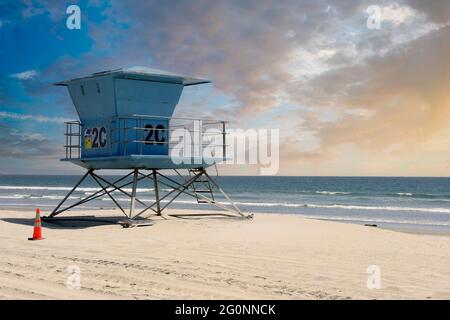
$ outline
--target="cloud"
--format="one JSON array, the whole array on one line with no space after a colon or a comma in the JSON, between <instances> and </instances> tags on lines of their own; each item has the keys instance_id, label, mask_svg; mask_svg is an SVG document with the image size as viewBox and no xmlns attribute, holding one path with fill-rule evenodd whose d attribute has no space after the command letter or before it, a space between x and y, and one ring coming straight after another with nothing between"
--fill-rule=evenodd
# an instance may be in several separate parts
<instances>
[{"instance_id":1,"label":"cloud","mask_svg":"<svg viewBox=\"0 0 450 320\"><path fill-rule=\"evenodd\" d=\"M60 146L56 146L54 142L42 135L37 133L24 132L9 126L3 123L0 123L0 156L1 158L40 159L55 159L60 153Z\"/></svg>"},{"instance_id":2,"label":"cloud","mask_svg":"<svg viewBox=\"0 0 450 320\"><path fill-rule=\"evenodd\" d=\"M50 0L21 0L20 3L23 9L21 13L24 18L26 19L30 18L34 16L46 14L52 21L57 21L64 17L66 13L66 9L68 5L63 2L54 1Z\"/></svg>"},{"instance_id":3,"label":"cloud","mask_svg":"<svg viewBox=\"0 0 450 320\"><path fill-rule=\"evenodd\" d=\"M16 79L23 80L32 80L39 76L39 72L35 70L27 70L29 71L24 71L19 73L13 74L10 76Z\"/></svg>"},{"instance_id":4,"label":"cloud","mask_svg":"<svg viewBox=\"0 0 450 320\"><path fill-rule=\"evenodd\" d=\"M222 3L207 1L179 1L176 6L158 1L132 1L126 2L115 0L102 14L108 18L100 24L89 24L89 31L95 42L96 48L102 52L115 52L115 56L102 57L103 62L89 55L85 59L94 61L93 65L100 69L103 65L107 68L130 65L130 60L143 65L150 62L155 67L208 77L214 80L215 87L234 98L233 102L239 116L265 112L280 107L284 97L293 94L285 89L300 75L314 75L335 67L337 60L344 64L350 64L367 55L384 54L398 44L405 43L431 31L430 24L423 21L423 16L429 14L428 6L401 0L400 4L389 1L379 1L383 18L391 22L392 26L384 26L382 31L373 33L366 28L366 9L374 1L342 1L337 4L331 1L276 1L264 0L253 3L238 1L229 1Z\"/></svg>"},{"instance_id":5,"label":"cloud","mask_svg":"<svg viewBox=\"0 0 450 320\"><path fill-rule=\"evenodd\" d=\"M429 1L417 0L408 0L408 5L417 10L426 14L430 20L439 23L450 23L450 1L446 0L433 0Z\"/></svg>"},{"instance_id":6,"label":"cloud","mask_svg":"<svg viewBox=\"0 0 450 320\"><path fill-rule=\"evenodd\" d=\"M285 165L296 163L298 159L315 163L320 159L328 161L340 150L353 146L351 156L357 157L359 152L366 154L372 153L409 155L440 140L435 138L443 132L449 111L447 89L449 69L448 29L444 26L450 22L450 1L444 0L355 1L305 0L269 1L178 1L174 3L155 1L130 1L112 0L108 5L98 7L98 20L83 19L93 43L92 48L83 56L63 56L45 70L40 71L43 77L24 84L30 95L37 96L44 93L42 79L71 78L102 70L135 65L144 65L213 79L216 90L227 97L227 107L214 109L215 115L240 121L243 126L265 116L265 123L280 127L291 135L307 132L308 140L285 140L283 146ZM50 19L61 19L65 8L61 5L53 5L48 1L29 1L31 7L24 15L47 14ZM374 4L380 5L384 22L380 30L370 30L366 27L367 7ZM281 112L287 112L291 126L274 118ZM195 112L207 113L208 101L201 101ZM37 77L38 73L21 76L32 79ZM98 0L90 3L98 6Z\"/></svg>"},{"instance_id":7,"label":"cloud","mask_svg":"<svg viewBox=\"0 0 450 320\"><path fill-rule=\"evenodd\" d=\"M239 106L241 115L262 112L278 107L285 92L284 85L292 80L291 72L286 66L292 52L300 46L305 46L321 34L332 33L341 23L340 19L350 19L352 13L363 7L360 2L348 1L336 7L332 16L327 9L329 1L275 1L264 0L256 2L228 1L224 3L205 1L181 1L174 5L158 1L132 2L113 1L107 13L109 19L100 25L89 27L96 44L105 51L107 47L114 48L120 43L121 57L126 57L142 64L151 59L153 66L183 73L205 76L214 80L215 87L235 98L234 103ZM110 21L119 21L129 27L121 31L116 24ZM133 34L133 37L127 37L123 34ZM111 40L111 34L117 38Z\"/></svg>"},{"instance_id":8,"label":"cloud","mask_svg":"<svg viewBox=\"0 0 450 320\"><path fill-rule=\"evenodd\" d=\"M450 81L450 64L448 60L450 53L450 26L428 34L396 49L383 56L370 57L361 63L340 68L324 73L308 81L296 83L297 102L316 107L309 110L309 120L302 125L307 129L315 132L320 141L321 152L327 153L344 144L353 144L370 153L413 153L432 141L447 128L450 120L450 94L448 88ZM338 117L331 121L324 119L324 115L333 111L337 111Z\"/></svg>"},{"instance_id":9,"label":"cloud","mask_svg":"<svg viewBox=\"0 0 450 320\"><path fill-rule=\"evenodd\" d=\"M0 118L16 120L20 120L27 121L29 120L41 123L48 123L63 124L64 122L71 121L71 119L62 117L51 117L40 115L21 114L17 113L9 112L0 112Z\"/></svg>"},{"instance_id":10,"label":"cloud","mask_svg":"<svg viewBox=\"0 0 450 320\"><path fill-rule=\"evenodd\" d=\"M400 5L397 3L392 3L394 4L389 4L381 7L380 17L382 21L388 21L397 26L402 23L404 23L411 19L419 13L415 10L409 6L405 5Z\"/></svg>"}]
</instances>

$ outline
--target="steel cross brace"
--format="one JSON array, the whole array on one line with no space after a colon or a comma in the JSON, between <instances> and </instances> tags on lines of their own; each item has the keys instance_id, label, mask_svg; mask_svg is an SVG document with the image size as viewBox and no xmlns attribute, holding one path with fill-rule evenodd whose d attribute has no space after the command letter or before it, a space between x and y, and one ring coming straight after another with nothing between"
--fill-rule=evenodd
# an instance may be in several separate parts
<instances>
[{"instance_id":1,"label":"steel cross brace","mask_svg":"<svg viewBox=\"0 0 450 320\"><path fill-rule=\"evenodd\" d=\"M117 190L130 197L130 194L121 189L135 182L134 181L128 182L117 186L117 184L125 179L134 173L132 172L118 179L113 182L110 182L103 178L95 174L93 169L89 169L52 212L48 217L43 217L43 219L49 219L53 218L63 212L103 196L108 195L124 214L128 217L125 211L116 200L111 193ZM91 176L94 180L99 185L101 189L89 195L75 203L68 206L62 209L60 209L69 197L80 185L88 176ZM135 200L145 206L147 206L147 204L140 200L136 198ZM147 174L142 177L137 179L137 181L141 180L147 177ZM104 185L99 182L102 181L108 185L105 189ZM108 191L107 189L111 187Z\"/></svg>"},{"instance_id":2,"label":"steel cross brace","mask_svg":"<svg viewBox=\"0 0 450 320\"><path fill-rule=\"evenodd\" d=\"M206 172L204 169L200 170L188 179L185 179L177 170L173 170L184 180L179 182L161 173L153 168L149 174L143 174L136 169L122 177L112 182L94 173L94 169L89 169L63 199L48 217L43 217L43 219L51 219L63 212L75 207L96 199L105 195L107 195L128 219L132 220L139 217L147 211L152 210L157 216L161 216L163 210L167 208L172 202L182 194L185 194L198 199L200 197L207 202L220 208L236 214L240 217L251 218L251 216L244 215L235 204L228 196ZM215 201L202 194L190 191L189 187L193 185L202 174L206 177L220 193L224 196L231 206L231 207ZM92 194L87 196L73 204L61 209L59 209L88 176L91 176L94 181L99 185L100 189ZM137 186L138 182L147 178L152 179L155 193L155 201L149 205L136 197ZM130 198L130 209L128 214L119 202L114 197L113 192L118 191ZM159 192L159 183L172 189L160 198ZM135 205L136 201L144 207L141 211L134 215ZM132 183L132 190L131 194L122 189ZM133 174L133 180L119 185L119 183L131 176ZM172 195L172 197L163 205L162 201ZM212 214L197 214L200 215L214 215ZM151 217L148 214L145 218ZM164 179L157 179L159 177Z\"/></svg>"}]
</instances>

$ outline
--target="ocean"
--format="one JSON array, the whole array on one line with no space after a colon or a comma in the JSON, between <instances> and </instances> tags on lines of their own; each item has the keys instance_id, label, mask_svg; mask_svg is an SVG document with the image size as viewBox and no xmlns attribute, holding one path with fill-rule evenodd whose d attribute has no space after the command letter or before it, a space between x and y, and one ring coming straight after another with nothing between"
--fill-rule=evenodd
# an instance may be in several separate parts
<instances>
[{"instance_id":1,"label":"ocean","mask_svg":"<svg viewBox=\"0 0 450 320\"><path fill-rule=\"evenodd\" d=\"M219 184L243 211L252 212L296 214L306 217L362 224L377 224L378 226L397 230L432 233L450 233L450 178L382 177L254 177L220 176L215 178ZM80 176L71 176L1 175L0 180L0 207L4 209L16 207L27 208L41 208L44 215L53 209L78 180ZM88 180L68 199L72 203L98 190L95 182ZM184 196L177 199L171 206L175 208L210 208L209 205L199 204L192 197ZM113 208L114 204L107 195L83 205L84 209ZM152 201L153 184L148 179L145 184L140 184L137 195L144 201ZM117 193L118 200L126 205L127 198ZM161 193L169 191L168 187L162 187ZM110 176L106 178L113 180L116 177Z\"/></svg>"}]
</instances>

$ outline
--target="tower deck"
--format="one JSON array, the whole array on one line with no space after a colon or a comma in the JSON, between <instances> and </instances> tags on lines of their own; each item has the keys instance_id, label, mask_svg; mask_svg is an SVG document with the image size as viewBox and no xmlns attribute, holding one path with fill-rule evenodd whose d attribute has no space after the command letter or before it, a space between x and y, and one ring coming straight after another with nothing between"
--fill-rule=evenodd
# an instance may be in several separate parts
<instances>
[{"instance_id":1,"label":"tower deck","mask_svg":"<svg viewBox=\"0 0 450 320\"><path fill-rule=\"evenodd\" d=\"M114 156L102 157L61 159L61 161L65 161L73 163L87 169L152 169L157 168L161 170L172 169L187 169L206 168L210 166L223 161L223 158L187 157L179 157L173 158L166 155L126 155L124 156Z\"/></svg>"}]
</instances>

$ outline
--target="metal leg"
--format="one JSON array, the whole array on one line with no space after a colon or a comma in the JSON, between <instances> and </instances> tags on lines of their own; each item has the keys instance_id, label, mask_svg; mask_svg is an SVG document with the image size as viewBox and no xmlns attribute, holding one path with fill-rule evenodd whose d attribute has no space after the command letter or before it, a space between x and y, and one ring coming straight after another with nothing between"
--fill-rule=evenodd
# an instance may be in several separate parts
<instances>
[{"instance_id":1,"label":"metal leg","mask_svg":"<svg viewBox=\"0 0 450 320\"><path fill-rule=\"evenodd\" d=\"M173 188L173 190L172 190L159 199L158 203L159 202L160 202L173 193L178 191L178 192L164 207L160 209L161 212L172 202L182 193L187 189L192 182L193 181L198 177L198 175L182 184L177 184L179 185L178 187L168 186ZM141 215L149 209L153 209L151 207L155 205L157 202L154 202L154 203L147 207L137 214L134 218L135 218ZM158 175L162 175L159 172ZM167 184L162 183L166 186Z\"/></svg>"},{"instance_id":2,"label":"metal leg","mask_svg":"<svg viewBox=\"0 0 450 320\"><path fill-rule=\"evenodd\" d=\"M138 169L134 169L133 182L132 192L130 206L130 213L129 218L131 219L134 213L135 207L136 193L137 185L138 173Z\"/></svg>"},{"instance_id":3,"label":"metal leg","mask_svg":"<svg viewBox=\"0 0 450 320\"><path fill-rule=\"evenodd\" d=\"M127 186L134 183L134 181L127 182L117 186L118 183L124 180L134 173L133 171L122 177L118 179L113 182L109 182L109 181L99 176L92 171L90 175L99 185L101 189L71 205L63 209L54 212L54 215L56 215L80 205L96 199L105 195L108 195L113 201L120 210L128 217L128 213L125 213L123 209L117 201L113 197L112 192L116 191L116 190L131 198L131 194L121 189ZM141 204L145 207L149 205L135 197L135 201ZM136 182L146 178L149 178L151 174L147 175L141 175L143 176L138 178ZM100 181L104 182L108 186L104 187L100 182ZM155 209L151 208L150 209L157 213Z\"/></svg>"},{"instance_id":4,"label":"metal leg","mask_svg":"<svg viewBox=\"0 0 450 320\"><path fill-rule=\"evenodd\" d=\"M55 211L55 215L63 212L80 205L85 203L96 199L106 194L103 190L99 190L94 193L75 203L67 207L56 212ZM132 174L134 172L132 172L127 175L119 179L112 183L111 182L111 186L113 186L113 189L109 191L112 192L116 190L122 190L120 189L132 183L132 182L125 183L118 187L114 185L123 180ZM92 172L91 171L91 176L94 175L99 178L101 178Z\"/></svg>"},{"instance_id":5,"label":"metal leg","mask_svg":"<svg viewBox=\"0 0 450 320\"><path fill-rule=\"evenodd\" d=\"M241 216L245 216L244 215L236 205L222 189L217 184L205 171L204 173L205 175L213 184L222 194L231 204L235 209Z\"/></svg>"},{"instance_id":6,"label":"metal leg","mask_svg":"<svg viewBox=\"0 0 450 320\"><path fill-rule=\"evenodd\" d=\"M141 216L145 212L153 206L160 202L164 199L171 195L172 193L176 192L165 205L160 208L161 212L166 208L178 197L182 194L186 194L194 198L200 197L208 203L226 211L239 215L239 217L247 218L251 218L253 215L244 215L239 209L225 193L223 190L218 187L206 173L205 170L203 170L186 180L185 178L176 171L175 171L182 179L183 177L184 182L179 182L160 173L161 172L156 171L157 175L165 179L171 183L168 183L163 180L159 179L158 183L173 189L162 197L157 201L151 205L139 212L135 217ZM188 188L202 175L203 175L215 185L228 201L229 201L230 205L222 204L214 200L209 198L202 194L196 194L195 192L191 192ZM196 214L205 216L212 215L218 215L216 214ZM231 215L218 214L224 216L232 217ZM183 214L175 216L183 216Z\"/></svg>"},{"instance_id":7,"label":"metal leg","mask_svg":"<svg viewBox=\"0 0 450 320\"><path fill-rule=\"evenodd\" d=\"M113 188L110 192L117 190L118 191L131 198L131 194L121 189L121 188L127 186L125 185L131 184L134 182L133 181L128 183L128 184L117 187L116 188L115 183L117 182L111 183L105 179L97 175L92 173L91 175L95 176L97 178L107 184L108 184L108 187L113 187ZM135 199L136 201L137 202L146 207L149 205L140 200L136 197ZM151 175L143 175L140 173L143 176L139 178L136 180L139 181L150 176ZM134 173L135 172L132 172L125 177L127 177Z\"/></svg>"},{"instance_id":8,"label":"metal leg","mask_svg":"<svg viewBox=\"0 0 450 320\"><path fill-rule=\"evenodd\" d=\"M152 171L154 186L155 193L155 197L157 209L157 215L159 216L161 215L160 200L159 196L158 183L156 174L156 170L154 168Z\"/></svg>"},{"instance_id":9,"label":"metal leg","mask_svg":"<svg viewBox=\"0 0 450 320\"><path fill-rule=\"evenodd\" d=\"M163 210L171 204L177 197L183 193L185 193L185 191L197 178L201 176L201 174L197 174L199 175L196 175L185 184L184 185L180 185L180 188L177 189L178 193L167 203L166 203L162 209Z\"/></svg>"},{"instance_id":10,"label":"metal leg","mask_svg":"<svg viewBox=\"0 0 450 320\"><path fill-rule=\"evenodd\" d=\"M208 203L243 217L252 217L243 214L232 200L228 196L206 172L204 169L197 169L193 176L186 178L180 174L176 169L175 171L182 180L169 177L154 169L148 174L144 174L135 169L128 174L112 182L110 182L94 173L94 169L89 169L47 218L52 218L64 211L98 198L104 195L108 195L119 209L131 220L140 216L149 209L156 213L157 216L162 216L162 211L168 207L172 202L182 194L188 195L197 199L200 197ZM84 181L89 174L94 179L101 189L77 202L62 209L60 208L70 196L79 186ZM202 194L196 192L188 189L203 175L226 199L230 203L220 203ZM138 181L146 178L153 180L155 195L155 201L149 205L136 197ZM117 190L131 198L129 215L111 193ZM159 184L168 187L172 189L161 197L159 191ZM145 207L135 215L135 206L137 202ZM122 189L132 183L132 190L131 194ZM131 175L133 175L132 181L125 182L119 185L116 185ZM232 217L232 215L224 214L202 214L196 215L222 215ZM162 201L167 198L165 205L161 205ZM145 216L150 218L150 215ZM177 216L184 216L182 214Z\"/></svg>"},{"instance_id":11,"label":"metal leg","mask_svg":"<svg viewBox=\"0 0 450 320\"><path fill-rule=\"evenodd\" d=\"M194 193L196 192L191 192L188 190L184 190L183 192L188 195L194 198L196 198L200 197L204 200L213 205L217 207L233 213L236 213L243 217L248 217L242 213L239 209L222 189L211 179L209 175L206 174L206 170L201 173L204 174L219 190L230 203L233 207L234 208L230 208L217 202L212 199L209 198L202 194ZM163 175L160 173L157 174L172 182L176 184L178 184L178 182L168 177ZM173 188L173 186L172 186L160 181L160 183ZM182 176L177 172L180 177L182 177Z\"/></svg>"}]
</instances>

